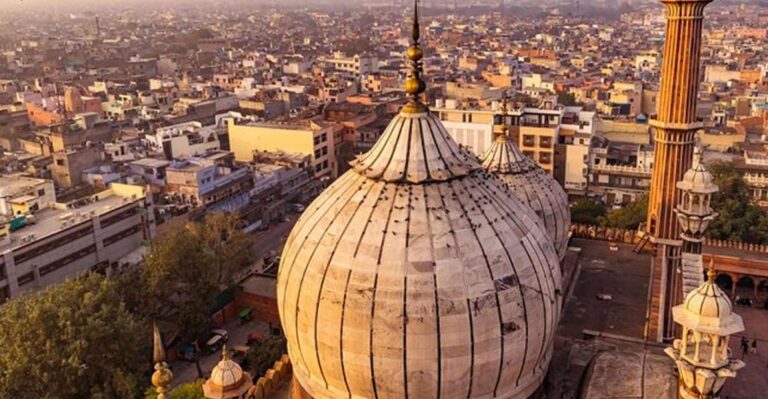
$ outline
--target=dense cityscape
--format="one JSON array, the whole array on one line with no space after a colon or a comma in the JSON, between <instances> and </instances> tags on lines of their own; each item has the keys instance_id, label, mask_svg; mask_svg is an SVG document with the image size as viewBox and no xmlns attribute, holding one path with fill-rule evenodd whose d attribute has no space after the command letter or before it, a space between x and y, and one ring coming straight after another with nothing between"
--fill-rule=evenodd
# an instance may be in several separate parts
<instances>
[{"instance_id":1,"label":"dense cityscape","mask_svg":"<svg viewBox=\"0 0 768 399\"><path fill-rule=\"evenodd\" d=\"M760 398L768 391L768 87L768 4L758 1L694 0L386 1L160 0L156 1L30 0L0 7L0 397L17 398L497 398Z\"/></svg>"}]
</instances>

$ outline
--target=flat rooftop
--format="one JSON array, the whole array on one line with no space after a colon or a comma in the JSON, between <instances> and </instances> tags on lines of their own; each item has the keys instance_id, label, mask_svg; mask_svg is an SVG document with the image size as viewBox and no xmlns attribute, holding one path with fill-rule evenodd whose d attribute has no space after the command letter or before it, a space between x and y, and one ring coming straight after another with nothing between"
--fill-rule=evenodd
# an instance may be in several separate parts
<instances>
[{"instance_id":1,"label":"flat rooftop","mask_svg":"<svg viewBox=\"0 0 768 399\"><path fill-rule=\"evenodd\" d=\"M0 176L0 197L11 196L9 197L14 197L23 192L29 190L38 185L46 182L46 180L42 179L23 176L17 176L14 175L10 176Z\"/></svg>"},{"instance_id":2,"label":"flat rooftop","mask_svg":"<svg viewBox=\"0 0 768 399\"><path fill-rule=\"evenodd\" d=\"M571 296L565 305L559 328L558 334L567 337L581 337L584 329L638 339L643 339L648 297L648 284L650 277L651 254L647 253L636 254L632 250L633 246L628 244L617 244L618 252L611 251L608 241L588 240L573 238L570 245L581 249L579 260L581 268ZM602 295L609 295L610 299L598 299Z\"/></svg>"},{"instance_id":3,"label":"flat rooftop","mask_svg":"<svg viewBox=\"0 0 768 399\"><path fill-rule=\"evenodd\" d=\"M111 194L107 191L97 194L99 200L85 204L74 209L62 209L48 208L35 213L35 223L26 226L10 234L11 240L0 244L0 254L5 252L10 251L27 244L21 239L34 233L34 240L39 240L43 238L54 234L78 224L89 221L93 217L89 214L93 211L95 215L101 215L112 211L124 205L129 198ZM65 219L70 220L66 226L63 224ZM104 197L101 195L109 195Z\"/></svg>"},{"instance_id":4,"label":"flat rooftop","mask_svg":"<svg viewBox=\"0 0 768 399\"><path fill-rule=\"evenodd\" d=\"M170 161L151 158L144 158L129 163L132 165L136 165L146 167L150 167L154 168L167 166L170 165Z\"/></svg>"}]
</instances>

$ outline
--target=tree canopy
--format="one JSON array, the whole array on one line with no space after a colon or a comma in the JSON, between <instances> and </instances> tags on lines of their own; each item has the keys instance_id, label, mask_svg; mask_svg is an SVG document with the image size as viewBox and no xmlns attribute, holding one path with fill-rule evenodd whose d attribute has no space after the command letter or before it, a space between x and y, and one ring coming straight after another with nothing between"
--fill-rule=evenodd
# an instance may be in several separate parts
<instances>
[{"instance_id":1,"label":"tree canopy","mask_svg":"<svg viewBox=\"0 0 768 399\"><path fill-rule=\"evenodd\" d=\"M755 205L751 200L748 186L742 175L737 171L733 163L717 160L709 163L707 167L719 188L719 192L712 196L712 206L719 215L711 224L707 232L710 237L715 239L741 241L749 243L763 244L768 243L768 212Z\"/></svg>"},{"instance_id":2,"label":"tree canopy","mask_svg":"<svg viewBox=\"0 0 768 399\"><path fill-rule=\"evenodd\" d=\"M599 218L606 214L606 208L603 203L587 198L581 198L571 204L571 218L573 223L591 225L598 224Z\"/></svg>"},{"instance_id":3,"label":"tree canopy","mask_svg":"<svg viewBox=\"0 0 768 399\"><path fill-rule=\"evenodd\" d=\"M167 395L169 399L203 399L205 398L202 386L204 382L201 378L192 382L184 383L177 386L170 390ZM146 391L145 399L155 399L158 397L153 386Z\"/></svg>"},{"instance_id":4,"label":"tree canopy","mask_svg":"<svg viewBox=\"0 0 768 399\"><path fill-rule=\"evenodd\" d=\"M167 313L172 314L182 336L192 342L201 340L209 333L211 312L217 295L225 288L229 287L240 274L252 263L254 256L250 238L240 230L237 215L209 214L202 224L190 224L174 230L155 239L142 265L140 281L144 283L147 296L146 300L153 308L153 318L158 318ZM198 375L203 375L198 362Z\"/></svg>"},{"instance_id":5,"label":"tree canopy","mask_svg":"<svg viewBox=\"0 0 768 399\"><path fill-rule=\"evenodd\" d=\"M148 325L127 310L114 281L92 273L85 277L71 280L11 300L0 309L0 398L124 398L135 397L142 392L145 382L142 373L149 351L150 337Z\"/></svg>"},{"instance_id":6,"label":"tree canopy","mask_svg":"<svg viewBox=\"0 0 768 399\"><path fill-rule=\"evenodd\" d=\"M633 201L619 208L611 210L603 216L598 216L598 221L601 226L628 229L637 229L640 224L646 220L648 211L648 195L640 195Z\"/></svg>"}]
</instances>

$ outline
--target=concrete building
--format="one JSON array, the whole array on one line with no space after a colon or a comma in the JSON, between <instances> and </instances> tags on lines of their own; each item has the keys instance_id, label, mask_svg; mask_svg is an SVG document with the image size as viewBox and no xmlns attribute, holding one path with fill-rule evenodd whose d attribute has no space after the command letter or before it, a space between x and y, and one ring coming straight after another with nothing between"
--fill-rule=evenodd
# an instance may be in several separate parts
<instances>
[{"instance_id":1,"label":"concrete building","mask_svg":"<svg viewBox=\"0 0 768 399\"><path fill-rule=\"evenodd\" d=\"M85 145L71 148L61 151L53 153L53 162L51 166L51 175L58 188L70 188L83 183L82 175L85 170L99 164L103 158L103 146L99 144L97 145Z\"/></svg>"},{"instance_id":2,"label":"concrete building","mask_svg":"<svg viewBox=\"0 0 768 399\"><path fill-rule=\"evenodd\" d=\"M108 190L68 203L53 203L49 208L41 209L34 213L35 223L11 232L7 223L0 232L0 298L6 300L26 292L60 282L69 277L74 277L87 271L104 271L118 264L119 260L134 251L154 236L154 214L151 196L147 196L144 187L118 184L112 184Z\"/></svg>"},{"instance_id":3,"label":"concrete building","mask_svg":"<svg viewBox=\"0 0 768 399\"><path fill-rule=\"evenodd\" d=\"M220 149L219 134L219 129L216 125L204 126L199 122L186 122L157 129L154 135L146 135L145 139L151 149L155 151L162 152L168 160L179 159L200 155Z\"/></svg>"},{"instance_id":4,"label":"concrete building","mask_svg":"<svg viewBox=\"0 0 768 399\"><path fill-rule=\"evenodd\" d=\"M141 176L151 185L163 187L166 185L166 169L171 164L170 161L150 158L143 158L130 163L129 166L131 173Z\"/></svg>"},{"instance_id":5,"label":"concrete building","mask_svg":"<svg viewBox=\"0 0 768 399\"><path fill-rule=\"evenodd\" d=\"M768 208L768 156L763 153L749 151L745 151L743 157L735 161L736 168L739 172L743 173L744 179L749 187L752 199L755 203L764 208Z\"/></svg>"},{"instance_id":6,"label":"concrete building","mask_svg":"<svg viewBox=\"0 0 768 399\"><path fill-rule=\"evenodd\" d=\"M352 73L356 76L378 72L379 68L378 63L378 58L372 56L356 55L349 57L345 56L342 52L335 52L332 57L321 59L321 61L329 65L337 71Z\"/></svg>"},{"instance_id":7,"label":"concrete building","mask_svg":"<svg viewBox=\"0 0 768 399\"><path fill-rule=\"evenodd\" d=\"M252 162L255 151L268 152L300 153L311 156L315 176L319 178L327 178L337 175L337 167L335 145L335 138L343 127L338 124L327 124L319 120L312 119L296 121L289 123L264 123L248 122L241 124L235 121L230 121L228 128L230 147L235 155L235 159L242 162Z\"/></svg>"},{"instance_id":8,"label":"concrete building","mask_svg":"<svg viewBox=\"0 0 768 399\"><path fill-rule=\"evenodd\" d=\"M203 207L207 210L221 210L234 211L246 205L249 200L249 193L253 186L253 180L249 170L243 167L236 167L231 153L222 151L208 154L204 157L192 158L181 161L176 161L166 168L166 191L171 201L181 204L188 204L194 207Z\"/></svg>"},{"instance_id":9,"label":"concrete building","mask_svg":"<svg viewBox=\"0 0 768 399\"><path fill-rule=\"evenodd\" d=\"M47 208L56 201L53 181L44 179L33 178L20 175L5 175L0 177L0 218L29 214L41 209Z\"/></svg>"},{"instance_id":10,"label":"concrete building","mask_svg":"<svg viewBox=\"0 0 768 399\"><path fill-rule=\"evenodd\" d=\"M511 139L523 153L535 161L539 166L550 174L555 175L557 146L561 143L560 136L561 124L566 124L570 135L574 132L574 127L584 135L591 135L594 128L594 113L581 113L579 108L573 107L554 109L526 107L507 111ZM494 117L498 107L496 103L489 109L460 109L457 102L450 100L438 100L432 109L438 116L455 141L469 148L480 157L492 144ZM564 173L560 172L557 180L562 181ZM567 114L568 118L563 119Z\"/></svg>"}]
</instances>

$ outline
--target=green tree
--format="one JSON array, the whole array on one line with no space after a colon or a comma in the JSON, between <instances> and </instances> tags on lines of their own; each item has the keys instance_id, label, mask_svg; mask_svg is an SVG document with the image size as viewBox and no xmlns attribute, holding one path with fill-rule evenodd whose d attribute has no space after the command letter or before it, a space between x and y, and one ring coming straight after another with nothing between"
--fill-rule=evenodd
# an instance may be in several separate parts
<instances>
[{"instance_id":1,"label":"green tree","mask_svg":"<svg viewBox=\"0 0 768 399\"><path fill-rule=\"evenodd\" d=\"M217 212L206 215L203 224L195 225L195 231L200 237L202 242L212 255L217 275L217 282L226 288L234 283L234 279L240 276L247 268L253 264L255 257L251 237L242 231L239 215Z\"/></svg>"},{"instance_id":2,"label":"green tree","mask_svg":"<svg viewBox=\"0 0 768 399\"><path fill-rule=\"evenodd\" d=\"M168 399L203 399L205 398L202 386L204 382L201 378L192 382L182 384L170 390L168 394ZM145 395L145 399L156 399L157 397L154 387L148 389Z\"/></svg>"},{"instance_id":3,"label":"green tree","mask_svg":"<svg viewBox=\"0 0 768 399\"><path fill-rule=\"evenodd\" d=\"M286 346L284 337L280 336L270 335L256 344L251 346L247 355L248 362L255 378L263 376L286 351Z\"/></svg>"},{"instance_id":4,"label":"green tree","mask_svg":"<svg viewBox=\"0 0 768 399\"><path fill-rule=\"evenodd\" d=\"M0 398L131 398L140 394L145 383L142 373L150 343L149 327L127 310L113 281L96 274L78 278L11 300L0 309Z\"/></svg>"},{"instance_id":5,"label":"green tree","mask_svg":"<svg viewBox=\"0 0 768 399\"><path fill-rule=\"evenodd\" d=\"M628 229L635 229L643 222L647 219L648 207L648 195L641 195L628 204L620 208L611 210L604 216L598 217L598 221L601 226Z\"/></svg>"},{"instance_id":6,"label":"green tree","mask_svg":"<svg viewBox=\"0 0 768 399\"><path fill-rule=\"evenodd\" d=\"M151 312L150 317L159 318L167 314L172 314L182 336L196 345L199 354L201 344L210 331L210 314L217 295L224 289L230 287L255 258L250 237L241 230L238 216L233 214L216 213L207 215L202 224L190 223L183 227L176 228L153 241L150 251L145 257L138 280L144 283L144 287L136 289L135 293L129 295L132 305L137 308L143 306ZM204 377L198 359L196 363L199 377Z\"/></svg>"},{"instance_id":7,"label":"green tree","mask_svg":"<svg viewBox=\"0 0 768 399\"><path fill-rule=\"evenodd\" d=\"M182 336L192 342L197 342L203 339L210 330L210 311L219 289L213 257L204 244L200 235L196 233L192 227L188 226L158 237L153 241L149 253L145 256L142 268L142 280L146 285L147 294L151 296L154 302L161 304L155 312L175 314L175 320ZM198 359L197 363L198 375L202 379L203 373Z\"/></svg>"},{"instance_id":8,"label":"green tree","mask_svg":"<svg viewBox=\"0 0 768 399\"><path fill-rule=\"evenodd\" d=\"M559 91L557 95L558 104L565 106L570 106L577 105L577 103L576 99L574 95L568 92L564 91Z\"/></svg>"},{"instance_id":9,"label":"green tree","mask_svg":"<svg viewBox=\"0 0 768 399\"><path fill-rule=\"evenodd\" d=\"M571 218L573 223L593 225L598 223L598 218L606 214L606 210L605 205L601 202L596 201L588 198L581 198L571 204Z\"/></svg>"},{"instance_id":10,"label":"green tree","mask_svg":"<svg viewBox=\"0 0 768 399\"><path fill-rule=\"evenodd\" d=\"M759 244L768 243L768 212L760 208L751 201L749 188L743 177L736 169L734 163L717 160L709 163L707 167L719 188L719 192L712 196L712 206L719 215L711 224L707 232L710 237L715 239L740 241Z\"/></svg>"}]
</instances>

